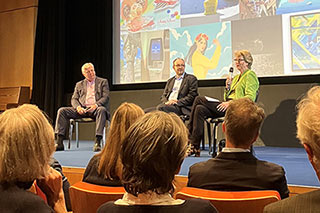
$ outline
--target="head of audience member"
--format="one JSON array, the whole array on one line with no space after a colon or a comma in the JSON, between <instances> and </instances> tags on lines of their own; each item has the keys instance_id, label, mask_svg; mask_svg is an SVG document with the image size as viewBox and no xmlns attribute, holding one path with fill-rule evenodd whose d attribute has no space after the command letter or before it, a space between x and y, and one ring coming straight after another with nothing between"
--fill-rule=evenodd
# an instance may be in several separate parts
<instances>
[{"instance_id":1,"label":"head of audience member","mask_svg":"<svg viewBox=\"0 0 320 213\"><path fill-rule=\"evenodd\" d=\"M309 90L306 96L299 102L298 107L298 113L296 122L297 124L297 136L301 142L305 149L308 155L309 160L317 174L319 181L320 179L320 86L315 86Z\"/></svg>"},{"instance_id":2,"label":"head of audience member","mask_svg":"<svg viewBox=\"0 0 320 213\"><path fill-rule=\"evenodd\" d=\"M48 173L49 167L49 161L55 149L53 128L52 127L45 116L38 107L28 104L23 105L12 109L7 110L0 115L0 183L10 183L14 184L19 183L28 183L32 182L36 179L45 177Z\"/></svg>"},{"instance_id":3,"label":"head of audience member","mask_svg":"<svg viewBox=\"0 0 320 213\"><path fill-rule=\"evenodd\" d=\"M82 73L85 78L86 79L90 82L91 82L95 79L96 75L94 68L94 65L91 63L86 63L82 66L81 71L82 69Z\"/></svg>"},{"instance_id":4,"label":"head of audience member","mask_svg":"<svg viewBox=\"0 0 320 213\"><path fill-rule=\"evenodd\" d=\"M122 164L120 158L120 153L121 143L127 131L132 124L140 117L144 115L144 111L138 105L131 103L123 102L117 109L114 113L111 122L109 131L107 137L105 146L102 151L97 155L100 155L99 170L99 174L105 174L106 177L110 179L119 178L121 177Z\"/></svg>"},{"instance_id":5,"label":"head of audience member","mask_svg":"<svg viewBox=\"0 0 320 213\"><path fill-rule=\"evenodd\" d=\"M226 136L226 147L231 148L241 148L248 149L255 141L259 135L259 131L261 124L265 117L264 110L255 103L249 98L240 98L242 99L232 100L226 112L224 121L223 126L223 130Z\"/></svg>"},{"instance_id":6,"label":"head of audience member","mask_svg":"<svg viewBox=\"0 0 320 213\"><path fill-rule=\"evenodd\" d=\"M125 136L121 150L121 158L123 166L122 182L126 191L130 194L137 196L144 193L156 193L158 194L173 193L174 189L173 183L175 175L179 172L181 164L186 156L187 146L187 129L179 117L172 113L167 113L159 111L156 111L146 114L131 126Z\"/></svg>"},{"instance_id":7,"label":"head of audience member","mask_svg":"<svg viewBox=\"0 0 320 213\"><path fill-rule=\"evenodd\" d=\"M239 50L241 51L236 51L234 55L235 55L234 62L236 67L241 73L251 68L253 62L253 58L251 54L248 50Z\"/></svg>"},{"instance_id":8,"label":"head of audience member","mask_svg":"<svg viewBox=\"0 0 320 213\"><path fill-rule=\"evenodd\" d=\"M176 58L173 62L173 69L175 70L176 74L177 78L178 77L182 76L185 70L185 63L183 59L181 58Z\"/></svg>"}]
</instances>

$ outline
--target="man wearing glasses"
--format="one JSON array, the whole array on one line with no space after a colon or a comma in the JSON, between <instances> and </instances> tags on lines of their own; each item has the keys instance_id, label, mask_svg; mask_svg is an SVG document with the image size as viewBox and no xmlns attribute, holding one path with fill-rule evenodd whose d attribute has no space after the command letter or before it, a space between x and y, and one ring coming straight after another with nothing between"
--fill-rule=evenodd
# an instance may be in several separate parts
<instances>
[{"instance_id":1,"label":"man wearing glasses","mask_svg":"<svg viewBox=\"0 0 320 213\"><path fill-rule=\"evenodd\" d=\"M191 108L194 100L197 95L198 97L198 83L197 78L193 75L185 73L185 61L181 58L176 58L173 62L173 68L175 71L176 75L169 79L166 84L164 91L161 97L161 101L162 103L157 106L157 110L168 112L172 112L178 115L190 115Z\"/></svg>"},{"instance_id":2,"label":"man wearing glasses","mask_svg":"<svg viewBox=\"0 0 320 213\"><path fill-rule=\"evenodd\" d=\"M224 94L224 101L222 102L207 100L207 98L202 96L198 96L195 100L191 111L190 122L188 127L189 133L189 140L191 143L191 148L189 151L189 155L194 155L199 158L200 154L200 143L203 137L204 131L204 120L207 118L217 118L225 116L225 112L229 105L231 100L245 97L249 98L254 102L259 88L259 82L255 72L251 70L253 60L252 56L250 52L246 50L241 50L235 52L234 62L237 69L240 73L238 74L232 79L226 78L226 88Z\"/></svg>"}]
</instances>

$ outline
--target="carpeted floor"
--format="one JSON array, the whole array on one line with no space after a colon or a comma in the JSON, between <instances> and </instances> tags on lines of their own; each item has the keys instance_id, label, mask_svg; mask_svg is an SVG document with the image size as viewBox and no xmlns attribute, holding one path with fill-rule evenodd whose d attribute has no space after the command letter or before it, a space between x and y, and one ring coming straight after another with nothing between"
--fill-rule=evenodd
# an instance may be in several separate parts
<instances>
[{"instance_id":1,"label":"carpeted floor","mask_svg":"<svg viewBox=\"0 0 320 213\"><path fill-rule=\"evenodd\" d=\"M254 147L254 152L257 158L275 163L280 165L285 168L288 184L295 185L311 186L315 186L320 187L320 184L314 171L308 160L307 155L303 148L291 148L269 147ZM91 158L95 153L92 151L93 141L80 141L80 147L76 148L75 142L72 141L70 150L66 149L65 151L57 152L53 156L60 162L62 166L67 167L76 167L85 168ZM185 159L181 168L180 175L188 176L188 171L190 166L197 162L209 160L210 156L207 149L201 152L201 156L197 158L193 157L189 157ZM65 141L65 147L67 147L67 141Z\"/></svg>"}]
</instances>

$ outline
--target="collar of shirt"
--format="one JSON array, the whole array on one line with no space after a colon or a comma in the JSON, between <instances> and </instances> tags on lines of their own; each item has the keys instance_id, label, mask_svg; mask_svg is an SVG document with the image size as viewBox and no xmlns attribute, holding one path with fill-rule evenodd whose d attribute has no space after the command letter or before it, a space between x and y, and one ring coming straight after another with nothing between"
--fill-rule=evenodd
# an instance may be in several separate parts
<instances>
[{"instance_id":1,"label":"collar of shirt","mask_svg":"<svg viewBox=\"0 0 320 213\"><path fill-rule=\"evenodd\" d=\"M86 78L87 84L88 85L93 85L95 83L95 79L97 78L93 79L90 83Z\"/></svg>"},{"instance_id":2,"label":"collar of shirt","mask_svg":"<svg viewBox=\"0 0 320 213\"><path fill-rule=\"evenodd\" d=\"M160 195L154 192L148 191L148 192L140 194L139 193L137 197L129 193L125 192L122 199L117 200L114 204L119 205L176 205L184 203L184 201L179 199L175 200L169 193L161 194Z\"/></svg>"},{"instance_id":3,"label":"collar of shirt","mask_svg":"<svg viewBox=\"0 0 320 213\"><path fill-rule=\"evenodd\" d=\"M176 74L175 76L175 79L178 80L180 80L184 78L185 74L185 72L182 74L183 75L177 78Z\"/></svg>"},{"instance_id":4,"label":"collar of shirt","mask_svg":"<svg viewBox=\"0 0 320 213\"><path fill-rule=\"evenodd\" d=\"M250 152L250 149L236 148L224 148L223 147L222 152Z\"/></svg>"}]
</instances>

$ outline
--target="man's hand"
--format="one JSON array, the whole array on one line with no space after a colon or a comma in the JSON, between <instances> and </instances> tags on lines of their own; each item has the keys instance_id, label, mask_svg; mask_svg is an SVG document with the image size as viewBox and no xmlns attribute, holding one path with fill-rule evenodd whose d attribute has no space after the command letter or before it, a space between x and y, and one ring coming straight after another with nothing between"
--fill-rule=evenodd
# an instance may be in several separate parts
<instances>
[{"instance_id":1,"label":"man's hand","mask_svg":"<svg viewBox=\"0 0 320 213\"><path fill-rule=\"evenodd\" d=\"M170 101L165 102L165 105L174 105L178 103L178 100L174 99L172 100L168 100Z\"/></svg>"},{"instance_id":2,"label":"man's hand","mask_svg":"<svg viewBox=\"0 0 320 213\"><path fill-rule=\"evenodd\" d=\"M60 173L54 169L48 166L48 172L47 176L42 179L37 179L37 184L45 194L47 198L48 203L55 211L56 212L67 212L66 209L64 195L62 187L62 177Z\"/></svg>"},{"instance_id":3,"label":"man's hand","mask_svg":"<svg viewBox=\"0 0 320 213\"><path fill-rule=\"evenodd\" d=\"M227 111L225 110L227 109L229 105L229 101L225 102L223 102L217 106L217 110L221 112Z\"/></svg>"},{"instance_id":4,"label":"man's hand","mask_svg":"<svg viewBox=\"0 0 320 213\"><path fill-rule=\"evenodd\" d=\"M83 107L79 106L76 108L76 109L79 114L82 115L86 113L86 111Z\"/></svg>"},{"instance_id":5,"label":"man's hand","mask_svg":"<svg viewBox=\"0 0 320 213\"><path fill-rule=\"evenodd\" d=\"M91 113L99 106L96 104L92 105L90 105L85 112L87 112Z\"/></svg>"}]
</instances>

